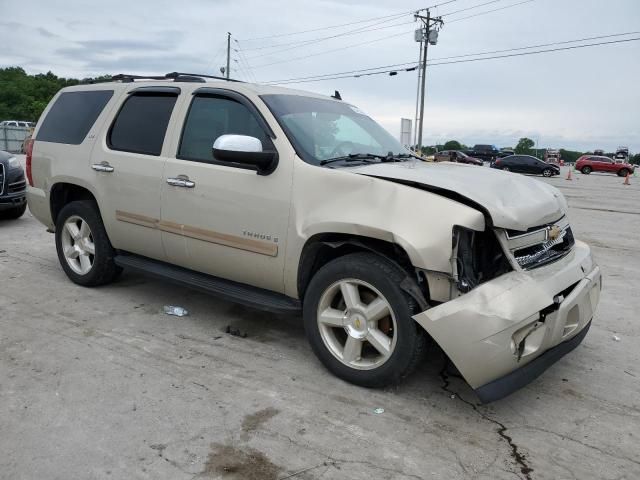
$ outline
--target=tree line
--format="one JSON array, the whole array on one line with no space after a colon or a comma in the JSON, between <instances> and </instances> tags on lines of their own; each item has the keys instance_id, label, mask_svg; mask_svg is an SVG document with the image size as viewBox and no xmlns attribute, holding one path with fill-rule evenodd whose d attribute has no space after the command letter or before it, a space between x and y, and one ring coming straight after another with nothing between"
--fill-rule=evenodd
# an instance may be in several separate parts
<instances>
[{"instance_id":1,"label":"tree line","mask_svg":"<svg viewBox=\"0 0 640 480\"><path fill-rule=\"evenodd\" d=\"M0 120L19 120L36 122L53 96L62 88L83 83L91 83L110 80L110 76L80 79L59 77L52 73L29 75L21 67L0 68Z\"/></svg>"}]
</instances>

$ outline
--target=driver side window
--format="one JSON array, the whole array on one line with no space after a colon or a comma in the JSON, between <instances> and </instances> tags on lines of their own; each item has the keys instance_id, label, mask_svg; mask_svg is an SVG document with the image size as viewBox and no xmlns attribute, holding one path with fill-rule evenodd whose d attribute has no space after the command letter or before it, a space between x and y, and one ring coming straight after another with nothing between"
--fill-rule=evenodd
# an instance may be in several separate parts
<instances>
[{"instance_id":1,"label":"driver side window","mask_svg":"<svg viewBox=\"0 0 640 480\"><path fill-rule=\"evenodd\" d=\"M246 106L232 99L218 96L206 96L202 95L194 97L185 121L177 157L183 159L214 163L212 148L213 144L218 137L225 134L234 134L251 136L259 139L262 143L263 150L273 150L273 145L269 137Z\"/></svg>"}]
</instances>

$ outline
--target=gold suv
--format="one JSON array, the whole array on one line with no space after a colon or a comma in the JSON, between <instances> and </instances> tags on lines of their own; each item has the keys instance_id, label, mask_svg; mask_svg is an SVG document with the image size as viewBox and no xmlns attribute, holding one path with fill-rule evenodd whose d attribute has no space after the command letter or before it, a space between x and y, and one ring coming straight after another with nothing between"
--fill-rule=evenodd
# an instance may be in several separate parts
<instances>
[{"instance_id":1,"label":"gold suv","mask_svg":"<svg viewBox=\"0 0 640 480\"><path fill-rule=\"evenodd\" d=\"M529 382L584 339L598 302L601 276L587 245L574 239L566 214L567 204L557 189L537 180L488 168L453 163L431 164L422 162L360 109L344 101L300 91L175 73L160 77L117 76L113 82L64 88L54 97L40 119L27 150L28 204L33 215L54 232L61 267L73 282L89 287L113 282L123 269L140 271L255 307L276 312L301 312L309 342L321 362L335 375L359 385L377 388L403 379L417 365L430 341L437 343L484 402L499 398Z\"/></svg>"}]
</instances>

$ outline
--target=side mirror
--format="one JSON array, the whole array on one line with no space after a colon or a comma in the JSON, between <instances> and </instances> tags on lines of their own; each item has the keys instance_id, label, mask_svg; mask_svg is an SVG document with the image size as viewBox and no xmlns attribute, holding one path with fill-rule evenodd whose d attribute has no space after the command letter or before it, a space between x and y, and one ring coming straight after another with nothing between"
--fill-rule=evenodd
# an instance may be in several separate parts
<instances>
[{"instance_id":1,"label":"side mirror","mask_svg":"<svg viewBox=\"0 0 640 480\"><path fill-rule=\"evenodd\" d=\"M278 162L278 155L276 151L263 151L262 142L257 138L249 136L232 134L226 134L217 138L212 146L214 158L219 161L236 163L256 168L258 175L268 175L274 171Z\"/></svg>"}]
</instances>

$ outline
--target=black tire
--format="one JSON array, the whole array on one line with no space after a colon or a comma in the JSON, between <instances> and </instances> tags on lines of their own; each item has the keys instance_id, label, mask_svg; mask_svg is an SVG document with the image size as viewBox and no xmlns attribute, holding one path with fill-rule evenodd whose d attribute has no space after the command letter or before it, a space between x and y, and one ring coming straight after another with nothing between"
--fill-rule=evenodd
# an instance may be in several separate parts
<instances>
[{"instance_id":1,"label":"black tire","mask_svg":"<svg viewBox=\"0 0 640 480\"><path fill-rule=\"evenodd\" d=\"M627 168L623 168L618 171L618 176L622 177L626 177L630 172Z\"/></svg>"},{"instance_id":2,"label":"black tire","mask_svg":"<svg viewBox=\"0 0 640 480\"><path fill-rule=\"evenodd\" d=\"M592 170L592 168L588 166L584 166L581 170L582 173L586 175L590 174Z\"/></svg>"},{"instance_id":3,"label":"black tire","mask_svg":"<svg viewBox=\"0 0 640 480\"><path fill-rule=\"evenodd\" d=\"M507 166L502 167L502 170L505 171L509 172L510 170L511 169Z\"/></svg>"},{"instance_id":4,"label":"black tire","mask_svg":"<svg viewBox=\"0 0 640 480\"><path fill-rule=\"evenodd\" d=\"M0 219L7 220L14 220L19 218L25 213L27 206L26 202L23 205L6 210L0 212Z\"/></svg>"},{"instance_id":5,"label":"black tire","mask_svg":"<svg viewBox=\"0 0 640 480\"><path fill-rule=\"evenodd\" d=\"M545 177L552 177L553 175L553 171L551 169L547 168L542 171L542 175Z\"/></svg>"},{"instance_id":6,"label":"black tire","mask_svg":"<svg viewBox=\"0 0 640 480\"><path fill-rule=\"evenodd\" d=\"M397 383L410 374L422 359L426 350L426 334L418 324L411 318L417 311L416 302L398 286L407 275L399 267L385 258L372 253L354 253L336 259L323 266L313 277L304 295L303 315L306 334L314 352L327 369L340 378L354 384L361 386L378 388ZM394 313L396 324L396 342L395 347L386 361L379 366L368 370L359 370L346 365L336 358L323 341L317 319L319 303L324 292L337 282L345 279L356 279L367 283L374 287L382 294Z\"/></svg>"},{"instance_id":7,"label":"black tire","mask_svg":"<svg viewBox=\"0 0 640 480\"><path fill-rule=\"evenodd\" d=\"M67 276L75 283L82 286L91 287L108 284L117 278L122 269L114 263L115 251L110 242L102 221L97 204L93 200L71 201L60 212L56 220L56 228L55 237L57 254L61 265ZM77 216L88 224L95 248L91 269L86 274L80 274L74 271L68 263L63 251L62 242L62 234L66 221L73 216Z\"/></svg>"}]
</instances>

